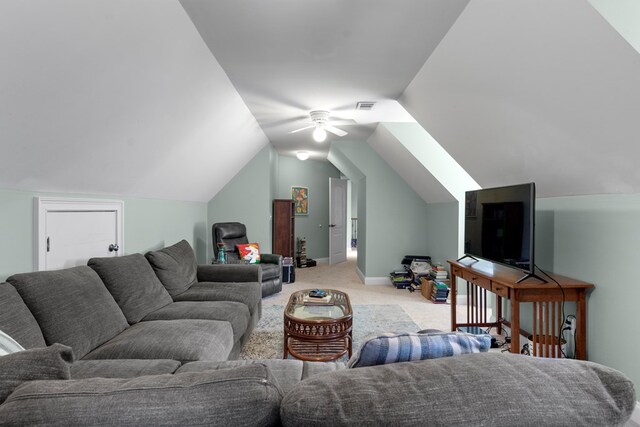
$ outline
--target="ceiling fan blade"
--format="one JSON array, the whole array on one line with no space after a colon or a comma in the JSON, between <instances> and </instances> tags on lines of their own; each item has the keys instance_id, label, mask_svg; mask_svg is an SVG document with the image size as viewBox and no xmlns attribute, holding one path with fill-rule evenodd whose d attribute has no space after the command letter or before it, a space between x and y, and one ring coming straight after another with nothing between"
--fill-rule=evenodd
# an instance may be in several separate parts
<instances>
[{"instance_id":1,"label":"ceiling fan blade","mask_svg":"<svg viewBox=\"0 0 640 427\"><path fill-rule=\"evenodd\" d=\"M333 120L333 119L329 121L330 126L331 125L338 126L346 126L355 125L359 124L355 121L353 120Z\"/></svg>"},{"instance_id":2,"label":"ceiling fan blade","mask_svg":"<svg viewBox=\"0 0 640 427\"><path fill-rule=\"evenodd\" d=\"M310 125L308 126L294 130L289 132L289 134L293 134L301 131L315 127L315 125Z\"/></svg>"},{"instance_id":3,"label":"ceiling fan blade","mask_svg":"<svg viewBox=\"0 0 640 427\"><path fill-rule=\"evenodd\" d=\"M325 125L324 127L326 131L330 132L340 137L344 136L348 134L347 132L330 125Z\"/></svg>"}]
</instances>

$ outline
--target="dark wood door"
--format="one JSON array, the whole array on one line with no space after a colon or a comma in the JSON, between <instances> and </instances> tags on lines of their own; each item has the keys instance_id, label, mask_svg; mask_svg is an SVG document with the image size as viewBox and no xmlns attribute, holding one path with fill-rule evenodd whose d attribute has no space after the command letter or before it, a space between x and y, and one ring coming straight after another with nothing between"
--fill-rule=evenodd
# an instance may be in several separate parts
<instances>
[{"instance_id":1,"label":"dark wood door","mask_svg":"<svg viewBox=\"0 0 640 427\"><path fill-rule=\"evenodd\" d=\"M286 257L294 257L295 248L294 244L295 240L295 226L294 201L287 199L275 199L273 202L273 210L272 221L273 225L272 246L272 252L275 254L280 254Z\"/></svg>"}]
</instances>

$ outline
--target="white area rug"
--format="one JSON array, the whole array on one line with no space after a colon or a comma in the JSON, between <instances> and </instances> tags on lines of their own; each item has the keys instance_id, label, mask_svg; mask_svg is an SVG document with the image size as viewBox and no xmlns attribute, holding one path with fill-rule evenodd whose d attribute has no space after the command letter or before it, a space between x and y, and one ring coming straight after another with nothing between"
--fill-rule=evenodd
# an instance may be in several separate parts
<instances>
[{"instance_id":1,"label":"white area rug","mask_svg":"<svg viewBox=\"0 0 640 427\"><path fill-rule=\"evenodd\" d=\"M355 352L366 337L385 332L417 332L420 328L399 305L391 304L359 304L352 306L354 312L353 319L353 351ZM283 358L283 321L284 305L275 304L263 307L263 315L240 356L241 359L264 359ZM348 360L344 357L344 361Z\"/></svg>"}]
</instances>

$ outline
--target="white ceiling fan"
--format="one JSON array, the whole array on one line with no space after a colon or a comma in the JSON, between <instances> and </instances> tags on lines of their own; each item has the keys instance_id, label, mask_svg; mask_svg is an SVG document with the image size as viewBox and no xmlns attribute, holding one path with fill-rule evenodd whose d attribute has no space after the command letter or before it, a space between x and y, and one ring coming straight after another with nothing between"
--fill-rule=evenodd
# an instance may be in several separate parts
<instances>
[{"instance_id":1,"label":"white ceiling fan","mask_svg":"<svg viewBox=\"0 0 640 427\"><path fill-rule=\"evenodd\" d=\"M327 131L332 133L340 137L347 135L347 132L329 124L329 112L324 110L314 110L309 113L311 120L313 124L288 132L292 134L308 129L315 128L313 132L313 139L318 142L323 142L327 136Z\"/></svg>"}]
</instances>

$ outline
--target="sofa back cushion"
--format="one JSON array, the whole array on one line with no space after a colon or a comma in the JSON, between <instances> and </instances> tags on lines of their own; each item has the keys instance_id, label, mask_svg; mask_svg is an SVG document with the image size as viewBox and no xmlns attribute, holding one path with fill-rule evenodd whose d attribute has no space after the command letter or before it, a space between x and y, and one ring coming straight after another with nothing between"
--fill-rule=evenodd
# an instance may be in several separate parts
<instances>
[{"instance_id":1,"label":"sofa back cushion","mask_svg":"<svg viewBox=\"0 0 640 427\"><path fill-rule=\"evenodd\" d=\"M186 240L182 241L158 251L150 251L145 255L159 279L171 296L173 297L184 292L197 282L197 261L193 249Z\"/></svg>"},{"instance_id":2,"label":"sofa back cushion","mask_svg":"<svg viewBox=\"0 0 640 427\"><path fill-rule=\"evenodd\" d=\"M622 425L630 416L636 404L633 383L623 374L615 370L595 363L565 359L544 359L518 355L487 352L435 359L342 370L314 376L299 383L286 394L281 403L282 422L284 426L319 426L326 422L329 413L333 425L424 425L430 422L440 425L568 425Z\"/></svg>"},{"instance_id":3,"label":"sofa back cushion","mask_svg":"<svg viewBox=\"0 0 640 427\"><path fill-rule=\"evenodd\" d=\"M72 347L77 358L81 358L90 351L123 331L128 325L125 317L97 274L87 266L81 266L61 270L16 274L7 279L17 290L37 321L48 344L59 343Z\"/></svg>"},{"instance_id":4,"label":"sofa back cushion","mask_svg":"<svg viewBox=\"0 0 640 427\"><path fill-rule=\"evenodd\" d=\"M27 350L0 357L0 403L1 405L13 390L24 382L38 380L70 379L70 364L73 360L73 354L71 348L58 344L52 346Z\"/></svg>"},{"instance_id":5,"label":"sofa back cushion","mask_svg":"<svg viewBox=\"0 0 640 427\"><path fill-rule=\"evenodd\" d=\"M26 348L45 347L46 343L39 326L32 314L15 288L10 283L0 283L0 330L4 332L18 342L22 347Z\"/></svg>"},{"instance_id":6,"label":"sofa back cushion","mask_svg":"<svg viewBox=\"0 0 640 427\"><path fill-rule=\"evenodd\" d=\"M123 312L129 324L137 323L148 314L173 302L172 298L159 280L145 257L141 254L133 254L128 256L115 257L93 258L88 261L88 265L97 273Z\"/></svg>"}]
</instances>

